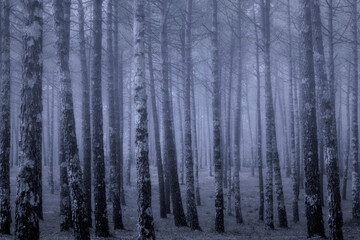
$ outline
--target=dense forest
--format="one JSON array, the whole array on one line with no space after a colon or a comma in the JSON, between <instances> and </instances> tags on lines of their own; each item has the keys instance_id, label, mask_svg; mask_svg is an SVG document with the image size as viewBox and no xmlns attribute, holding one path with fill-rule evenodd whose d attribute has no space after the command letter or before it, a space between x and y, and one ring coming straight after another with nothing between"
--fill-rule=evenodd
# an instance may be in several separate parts
<instances>
[{"instance_id":1,"label":"dense forest","mask_svg":"<svg viewBox=\"0 0 360 240\"><path fill-rule=\"evenodd\" d=\"M358 0L69 0L0 0L0 239L36 240L41 239L136 239L140 240L231 239L360 239L359 96L359 28L360 8Z\"/></svg>"}]
</instances>

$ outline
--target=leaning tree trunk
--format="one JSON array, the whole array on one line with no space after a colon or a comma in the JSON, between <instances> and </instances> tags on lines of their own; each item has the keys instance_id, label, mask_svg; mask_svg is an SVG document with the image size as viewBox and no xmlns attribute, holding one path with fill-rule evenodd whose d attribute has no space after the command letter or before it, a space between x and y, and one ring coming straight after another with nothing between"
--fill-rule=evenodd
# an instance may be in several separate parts
<instances>
[{"instance_id":1,"label":"leaning tree trunk","mask_svg":"<svg viewBox=\"0 0 360 240\"><path fill-rule=\"evenodd\" d=\"M162 161L161 150L160 134L159 125L158 112L156 102L155 83L155 79L153 66L152 37L151 24L148 20L147 30L148 40L148 60L150 80L150 89L151 101L154 129L156 162L158 173L159 190L160 210L160 218L167 218L166 207L165 197L164 176L163 165Z\"/></svg>"},{"instance_id":2,"label":"leaning tree trunk","mask_svg":"<svg viewBox=\"0 0 360 240\"><path fill-rule=\"evenodd\" d=\"M105 237L109 236L109 229L107 216L106 201L105 169L104 156L103 129L103 117L101 77L102 75L101 67L102 51L102 0L93 0L93 37L94 41L93 46L93 52L91 88L92 92L91 97L92 130L93 135L92 142L92 154L94 170L94 187L95 217L95 234L99 237Z\"/></svg>"},{"instance_id":3,"label":"leaning tree trunk","mask_svg":"<svg viewBox=\"0 0 360 240\"><path fill-rule=\"evenodd\" d=\"M3 18L0 23L2 34L0 41L2 41L2 58L0 62L1 70L1 86L0 99L2 100L0 106L0 123L1 121L0 130L0 233L5 234L10 234L11 215L10 200L10 152L11 132L10 121L11 117L10 110L10 88L11 84L10 67L10 0L0 1L0 11L3 10Z\"/></svg>"},{"instance_id":4,"label":"leaning tree trunk","mask_svg":"<svg viewBox=\"0 0 360 240\"><path fill-rule=\"evenodd\" d=\"M108 82L108 99L109 111L108 109L109 117L109 145L110 151L109 155L110 169L110 183L111 199L113 207L113 211L112 218L113 216L114 229L123 229L122 213L120 199L120 167L118 159L119 159L119 141L117 141L117 136L119 136L119 127L117 120L120 116L115 114L119 111L115 110L117 106L115 102L115 94L117 94L115 87L118 84L114 77L114 68L113 45L113 1L109 0L107 8L107 66L108 74L107 78Z\"/></svg>"},{"instance_id":5,"label":"leaning tree trunk","mask_svg":"<svg viewBox=\"0 0 360 240\"><path fill-rule=\"evenodd\" d=\"M155 240L155 234L151 204L151 184L149 168L148 132L147 102L145 73L145 27L144 0L135 0L134 3L135 11L134 26L134 71L135 97L134 95L135 103L135 114L136 136L135 140L136 146L137 179L137 185L138 197L137 201L138 205L138 240Z\"/></svg>"},{"instance_id":6,"label":"leaning tree trunk","mask_svg":"<svg viewBox=\"0 0 360 240\"><path fill-rule=\"evenodd\" d=\"M301 109L303 136L303 158L305 170L305 199L308 237L311 238L316 236L325 237L320 194L319 164L318 157L318 150L316 118L316 99L315 86L314 65L312 36L312 27L311 6L310 1L305 0L301 0L301 15L302 19L301 38L302 48L304 52L303 57L302 72L300 84L301 96Z\"/></svg>"},{"instance_id":7,"label":"leaning tree trunk","mask_svg":"<svg viewBox=\"0 0 360 240\"><path fill-rule=\"evenodd\" d=\"M320 4L319 0L313 0L313 24L314 44L316 71L318 78L319 100L321 125L321 136L324 146L324 158L326 165L326 171L328 180L327 189L329 212L328 224L330 231L330 239L343 239L342 227L343 222L341 206L340 185L340 181L338 163L338 149L336 125L335 96L332 86L333 85L328 79L325 70L325 58L322 34L322 27L320 9Z\"/></svg>"},{"instance_id":8,"label":"leaning tree trunk","mask_svg":"<svg viewBox=\"0 0 360 240\"><path fill-rule=\"evenodd\" d=\"M186 175L186 195L187 213L187 217L191 230L200 230L197 211L195 198L194 177L194 166L193 157L192 140L196 141L196 139L192 138L191 113L191 91L192 71L191 43L192 45L191 38L192 10L192 0L187 0L186 7L186 15L185 38L185 45L186 73L185 77L184 106L184 113L185 122L184 126L185 136L185 153Z\"/></svg>"},{"instance_id":9,"label":"leaning tree trunk","mask_svg":"<svg viewBox=\"0 0 360 240\"><path fill-rule=\"evenodd\" d=\"M82 174L80 165L80 161L78 153L77 142L75 128L75 121L72 94L72 89L69 64L70 44L70 10L71 4L70 0L66 0L62 1L58 0L54 0L54 8L55 28L57 36L57 53L59 70L60 84L61 108L60 127L60 131L63 137L62 139L63 149L62 156L65 161L67 167L67 171L71 201L72 218L74 230L75 239L90 239L88 220L85 202L85 195L83 189Z\"/></svg>"},{"instance_id":10,"label":"leaning tree trunk","mask_svg":"<svg viewBox=\"0 0 360 240\"><path fill-rule=\"evenodd\" d=\"M23 41L22 74L21 102L20 125L20 150L21 154L19 156L20 170L17 177L17 189L15 219L15 239L39 239L39 222L38 209L40 201L40 180L38 176L41 159L42 125L42 71L43 67L42 62L42 44L43 36L42 31L43 21L42 17L43 11L42 1L38 0L23 1L24 30L38 25L38 28L31 28L35 31L24 31L22 37Z\"/></svg>"},{"instance_id":11,"label":"leaning tree trunk","mask_svg":"<svg viewBox=\"0 0 360 240\"><path fill-rule=\"evenodd\" d=\"M222 167L221 150L221 128L220 124L221 112L221 100L220 83L219 60L218 28L218 8L217 1L213 0L212 25L211 41L212 51L212 70L213 80L212 84L213 90L213 103L212 101L213 109L213 154L214 160L215 182L215 232L224 232L224 215L223 211L224 205L223 192Z\"/></svg>"},{"instance_id":12,"label":"leaning tree trunk","mask_svg":"<svg viewBox=\"0 0 360 240\"><path fill-rule=\"evenodd\" d=\"M164 131L164 156L167 162L166 166L167 165L169 172L167 181L171 182L170 183L170 188L173 211L175 224L177 226L187 226L186 219L184 212L181 198L181 194L179 182L178 177L176 153L175 139L173 125L173 113L172 109L171 96L169 92L169 71L168 48L168 35L167 31L168 7L169 2L166 0L164 0L161 7L161 31L160 35L162 75L162 110Z\"/></svg>"},{"instance_id":13,"label":"leaning tree trunk","mask_svg":"<svg viewBox=\"0 0 360 240\"><path fill-rule=\"evenodd\" d=\"M81 66L82 88L82 127L83 161L83 177L86 205L89 226L92 226L92 209L91 186L91 145L90 112L90 84L88 70L88 65L86 55L86 51L85 28L84 30L85 22L85 16L83 4L83 0L78 0L79 27L79 50Z\"/></svg>"},{"instance_id":14,"label":"leaning tree trunk","mask_svg":"<svg viewBox=\"0 0 360 240\"><path fill-rule=\"evenodd\" d=\"M352 215L354 219L360 219L360 189L359 162L358 158L359 148L358 120L358 38L358 23L357 0L353 0L351 7L352 7L351 15L352 29L352 34L353 38L352 42L353 64L352 94L352 112L351 131L352 129L351 138L351 156L353 168L352 175L352 192L353 200L352 211Z\"/></svg>"}]
</instances>

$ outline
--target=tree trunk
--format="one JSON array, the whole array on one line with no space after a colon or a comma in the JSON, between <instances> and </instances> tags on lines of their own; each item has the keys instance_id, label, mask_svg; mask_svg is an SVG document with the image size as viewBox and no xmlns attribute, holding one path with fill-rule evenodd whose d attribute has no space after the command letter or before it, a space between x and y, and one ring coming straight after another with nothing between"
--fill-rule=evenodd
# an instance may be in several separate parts
<instances>
[{"instance_id":1,"label":"tree trunk","mask_svg":"<svg viewBox=\"0 0 360 240\"><path fill-rule=\"evenodd\" d=\"M89 226L92 226L92 209L91 186L91 145L90 112L90 84L88 70L88 65L86 55L86 50L85 31L84 27L85 25L85 16L83 4L83 0L78 0L79 27L79 52L81 65L82 89L82 141L83 147L83 176L86 205L87 213L89 221Z\"/></svg>"},{"instance_id":2,"label":"tree trunk","mask_svg":"<svg viewBox=\"0 0 360 240\"><path fill-rule=\"evenodd\" d=\"M57 52L60 80L61 111L60 126L60 131L63 137L62 141L63 147L62 157L67 167L67 178L68 178L72 212L71 212L74 230L75 239L90 239L89 229L85 201L79 155L78 154L77 142L75 128L75 123L71 84L69 63L70 45L70 9L71 1L69 0L64 1L54 0L54 10L55 26L57 37Z\"/></svg>"},{"instance_id":3,"label":"tree trunk","mask_svg":"<svg viewBox=\"0 0 360 240\"><path fill-rule=\"evenodd\" d=\"M136 144L137 181L137 185L138 197L137 201L138 205L138 240L155 240L155 232L153 222L151 203L151 184L149 168L148 134L147 100L146 90L145 71L145 25L144 0L135 0L134 3L135 11L134 26L134 70L135 97L134 95L135 103L135 114L136 136L135 142Z\"/></svg>"},{"instance_id":4,"label":"tree trunk","mask_svg":"<svg viewBox=\"0 0 360 240\"><path fill-rule=\"evenodd\" d=\"M21 121L20 128L20 154L19 158L20 166L20 170L17 177L17 189L15 219L15 239L39 239L39 220L38 209L41 197L39 173L41 162L42 121L42 67L42 31L43 21L42 17L43 9L42 1L36 0L23 2L24 24L25 22L24 30L35 26L39 26L33 31L24 31L22 36L23 42L22 74L21 103L21 110L20 117Z\"/></svg>"},{"instance_id":5,"label":"tree trunk","mask_svg":"<svg viewBox=\"0 0 360 240\"><path fill-rule=\"evenodd\" d=\"M91 88L92 92L91 97L92 130L93 135L92 142L92 154L94 170L94 187L95 217L95 234L99 237L105 237L109 236L109 231L107 215L106 202L105 168L104 157L103 129L102 94L101 79L102 73L101 69L102 41L102 0L93 0L93 37L94 41L93 46L93 52Z\"/></svg>"},{"instance_id":6,"label":"tree trunk","mask_svg":"<svg viewBox=\"0 0 360 240\"><path fill-rule=\"evenodd\" d=\"M222 167L221 150L221 128L220 124L221 112L221 101L220 82L219 61L218 26L218 8L217 1L213 0L212 25L211 42L212 50L212 70L213 80L212 84L213 90L213 103L212 101L213 109L213 151L215 174L215 232L224 232L224 215L223 211L224 205L223 192Z\"/></svg>"},{"instance_id":7,"label":"tree trunk","mask_svg":"<svg viewBox=\"0 0 360 240\"><path fill-rule=\"evenodd\" d=\"M177 226L187 226L186 220L183 208L179 183L178 178L176 152L175 139L173 125L173 116L171 96L169 92L169 81L170 83L169 74L168 47L167 19L168 15L168 1L163 1L161 8L161 21L160 19L161 27L160 41L161 43L162 79L162 108L164 132L164 156L167 162L166 167L168 168L169 172L167 180L170 182L170 188L173 211L175 224Z\"/></svg>"},{"instance_id":8,"label":"tree trunk","mask_svg":"<svg viewBox=\"0 0 360 240\"><path fill-rule=\"evenodd\" d=\"M242 53L242 35L243 33L241 29L241 1L238 1L237 18L237 26L238 30L237 34L238 40L238 70L237 93L236 104L235 123L234 146L234 161L235 165L234 174L234 179L235 211L236 223L242 223L243 221L241 207L240 184L240 178L239 174L240 170L240 152L241 144L240 140L241 136L240 135L242 131L241 127L242 117L241 109L242 103L242 70L243 72L242 66L242 62L243 58Z\"/></svg>"},{"instance_id":9,"label":"tree trunk","mask_svg":"<svg viewBox=\"0 0 360 240\"><path fill-rule=\"evenodd\" d=\"M0 123L1 121L0 130L0 183L0 233L5 234L10 234L11 215L10 200L10 154L11 132L10 121L11 117L10 110L10 90L11 86L10 63L10 0L0 1L0 11L3 10L3 16L0 15L0 18L3 17L0 23L2 34L0 41L2 41L2 58L0 63L1 69L1 86L0 99L2 100L0 106Z\"/></svg>"},{"instance_id":10,"label":"tree trunk","mask_svg":"<svg viewBox=\"0 0 360 240\"><path fill-rule=\"evenodd\" d=\"M262 221L264 220L264 193L263 172L262 148L262 137L261 114L260 91L261 90L260 79L261 81L260 70L260 61L259 56L260 58L259 50L260 46L258 34L258 28L256 24L255 23L254 25L255 29L256 45L255 43L256 51L256 68L257 90L257 98L256 102L257 120L257 155L258 168L259 178L259 220ZM256 23L255 8L254 6L253 10L254 18L254 22Z\"/></svg>"},{"instance_id":11,"label":"tree trunk","mask_svg":"<svg viewBox=\"0 0 360 240\"><path fill-rule=\"evenodd\" d=\"M159 125L158 112L156 103L155 80L153 65L152 35L152 31L150 22L149 21L147 26L148 44L148 60L150 79L150 86L151 102L154 128L155 146L156 162L158 173L159 190L160 210L160 218L167 218L166 207L165 197L164 178L163 164L162 162L161 149L160 134Z\"/></svg>"},{"instance_id":12,"label":"tree trunk","mask_svg":"<svg viewBox=\"0 0 360 240\"><path fill-rule=\"evenodd\" d=\"M357 41L358 33L358 23L357 0L353 0L351 5L352 11L351 9L352 38L353 36L352 42L353 64L352 94L352 112L351 127L352 131L351 136L351 156L353 168L352 177L352 194L353 198L352 213L353 219L360 219L360 189L359 162L358 158L359 148L358 120L358 39Z\"/></svg>"},{"instance_id":13,"label":"tree trunk","mask_svg":"<svg viewBox=\"0 0 360 240\"><path fill-rule=\"evenodd\" d=\"M289 117L290 139L290 161L292 164L292 178L293 184L292 188L293 192L293 200L292 204L293 216L293 221L298 223L299 219L299 208L298 204L299 198L299 190L298 173L299 171L296 156L295 126L294 103L294 99L293 94L294 96L293 77L293 67L292 44L291 22L290 1L291 0L287 0L287 23L289 40L288 51L288 61L289 67L288 65L289 73L289 110L290 112Z\"/></svg>"},{"instance_id":14,"label":"tree trunk","mask_svg":"<svg viewBox=\"0 0 360 240\"><path fill-rule=\"evenodd\" d=\"M326 165L326 171L328 180L327 189L329 212L328 224L330 231L330 239L343 239L342 227L343 222L341 206L340 185L340 181L338 165L338 149L336 125L335 98L335 94L331 87L333 85L328 81L325 69L326 68L323 42L322 35L322 27L320 9L320 4L319 0L313 0L313 23L314 45L316 72L318 79L319 98L320 102L319 104L320 108L321 136L324 146L324 158Z\"/></svg>"},{"instance_id":15,"label":"tree trunk","mask_svg":"<svg viewBox=\"0 0 360 240\"><path fill-rule=\"evenodd\" d=\"M185 46L186 70L185 81L184 102L185 122L184 126L185 134L185 153L186 175L186 193L187 213L187 217L191 230L201 230L199 224L197 211L196 206L195 194L194 181L194 167L193 156L196 156L193 152L192 145L192 140L196 141L195 137L193 138L192 133L192 129L191 120L191 100L191 93L192 71L191 40L192 40L191 34L192 14L192 0L187 0L186 7L186 14L185 37Z\"/></svg>"},{"instance_id":16,"label":"tree trunk","mask_svg":"<svg viewBox=\"0 0 360 240\"><path fill-rule=\"evenodd\" d=\"M107 8L107 66L108 74L107 78L108 82L109 114L109 124L110 158L110 184L111 198L113 206L113 217L114 229L123 229L122 213L120 199L120 178L119 149L120 141L117 141L117 136L119 136L119 124L117 120L120 116L115 114L119 112L115 110L118 107L115 102L115 96L118 92L115 92L115 86L118 85L117 79L114 78L114 67L113 44L113 1L109 0Z\"/></svg>"},{"instance_id":17,"label":"tree trunk","mask_svg":"<svg viewBox=\"0 0 360 240\"><path fill-rule=\"evenodd\" d=\"M319 165L318 154L318 150L316 118L316 99L315 86L314 65L312 36L312 28L311 5L310 1L305 0L301 0L301 15L302 19L301 38L301 48L304 52L302 66L302 73L300 82L301 98L301 109L303 136L303 158L305 170L305 199L308 237L311 238L316 236L325 237L320 194Z\"/></svg>"}]
</instances>

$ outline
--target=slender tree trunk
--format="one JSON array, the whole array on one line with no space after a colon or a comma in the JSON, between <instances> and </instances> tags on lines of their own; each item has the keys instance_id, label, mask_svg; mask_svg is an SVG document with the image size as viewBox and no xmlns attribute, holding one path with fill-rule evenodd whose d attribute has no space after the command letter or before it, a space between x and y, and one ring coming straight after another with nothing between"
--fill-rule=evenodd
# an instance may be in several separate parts
<instances>
[{"instance_id":1,"label":"slender tree trunk","mask_svg":"<svg viewBox=\"0 0 360 240\"><path fill-rule=\"evenodd\" d=\"M237 35L238 39L238 71L237 92L235 122L234 148L234 161L235 165L234 174L234 179L235 211L236 223L242 223L243 221L241 207L240 184L240 179L239 175L240 169L240 144L241 144L240 140L242 132L241 126L242 118L241 108L242 104L242 70L243 72L242 66L242 62L243 58L242 53L242 35L243 33L241 29L241 17L240 13L241 9L241 1L238 1L237 18L237 25L238 31Z\"/></svg>"},{"instance_id":2,"label":"slender tree trunk","mask_svg":"<svg viewBox=\"0 0 360 240\"><path fill-rule=\"evenodd\" d=\"M62 157L67 167L67 175L69 186L71 205L71 213L74 230L75 239L90 239L89 228L86 209L81 170L76 137L74 112L72 96L72 88L71 84L69 63L70 43L70 9L71 1L69 0L62 1L58 0L54 0L54 9L55 27L57 35L57 53L60 78L61 113L60 123L61 121L60 130L63 137L62 141L63 147Z\"/></svg>"},{"instance_id":3,"label":"slender tree trunk","mask_svg":"<svg viewBox=\"0 0 360 240\"><path fill-rule=\"evenodd\" d=\"M292 188L293 192L293 200L292 204L293 216L293 221L298 223L299 219L299 208L298 204L299 198L299 193L298 170L299 172L298 165L296 159L295 126L294 103L294 99L293 94L294 96L293 77L293 66L292 43L291 22L290 1L291 0L287 0L287 23L289 40L288 51L288 61L289 67L288 65L289 73L289 110L290 112L289 117L290 139L290 161L292 164L292 178L293 184Z\"/></svg>"},{"instance_id":4,"label":"slender tree trunk","mask_svg":"<svg viewBox=\"0 0 360 240\"><path fill-rule=\"evenodd\" d=\"M191 111L191 92L192 70L192 58L191 54L192 48L191 49L192 39L191 35L192 13L192 0L187 0L186 5L186 14L185 37L185 51L186 65L185 86L184 96L185 128L185 151L186 173L186 193L187 213L187 217L191 230L201 230L199 224L197 211L196 206L195 194L194 181L194 167L193 156L195 156L193 152L192 145L192 141L197 139L192 138Z\"/></svg>"},{"instance_id":5,"label":"slender tree trunk","mask_svg":"<svg viewBox=\"0 0 360 240\"><path fill-rule=\"evenodd\" d=\"M228 107L227 118L226 139L227 137L226 144L226 157L225 161L227 161L228 167L228 177L227 181L228 181L227 203L227 212L228 216L232 216L232 208L231 199L233 189L232 186L232 181L231 160L232 152L231 131L231 111L232 103L231 105L232 97L232 93L233 63L235 43L235 38L234 34L231 35L230 52L230 70L228 96Z\"/></svg>"},{"instance_id":6,"label":"slender tree trunk","mask_svg":"<svg viewBox=\"0 0 360 240\"><path fill-rule=\"evenodd\" d=\"M149 21L147 26L148 44L148 61L150 77L150 86L151 102L154 128L155 146L156 162L158 173L159 190L160 210L160 218L167 218L166 207L165 197L164 176L163 166L161 152L160 134L159 125L158 112L156 102L155 81L153 65L152 34L151 25Z\"/></svg>"},{"instance_id":7,"label":"slender tree trunk","mask_svg":"<svg viewBox=\"0 0 360 240\"><path fill-rule=\"evenodd\" d=\"M213 103L212 101L213 109L213 150L215 173L215 232L225 232L224 221L224 215L223 210L224 206L223 191L222 169L221 148L221 128L220 124L221 112L221 100L220 83L219 60L218 32L218 5L216 0L213 0L212 25L211 41L212 51L212 70L213 80L212 84L213 90Z\"/></svg>"},{"instance_id":8,"label":"slender tree trunk","mask_svg":"<svg viewBox=\"0 0 360 240\"><path fill-rule=\"evenodd\" d=\"M262 137L261 114L260 91L261 89L260 80L260 62L259 58L260 58L259 48L260 46L258 34L258 28L256 24L254 24L255 29L256 45L255 43L256 51L256 68L257 90L257 98L256 102L257 114L257 149L257 158L259 178L259 220L262 221L264 220L264 193L263 172L262 148ZM255 10L255 6L253 9L254 17L254 22L256 22Z\"/></svg>"},{"instance_id":9,"label":"slender tree trunk","mask_svg":"<svg viewBox=\"0 0 360 240\"><path fill-rule=\"evenodd\" d=\"M85 28L84 30L85 22L85 16L83 4L83 0L78 0L79 27L79 52L81 65L82 87L82 124L83 164L83 170L84 174L83 176L86 205L87 213L89 221L89 226L92 226L92 209L91 186L91 140L90 117L90 84L88 70L88 64L86 55L86 51Z\"/></svg>"},{"instance_id":10,"label":"slender tree trunk","mask_svg":"<svg viewBox=\"0 0 360 240\"><path fill-rule=\"evenodd\" d=\"M301 14L302 19L301 38L302 45L301 46L304 52L303 56L302 73L300 84L301 96L301 109L303 136L303 159L304 163L306 180L305 185L305 198L308 236L309 238L318 236L321 237L325 237L320 194L319 166L317 141L316 100L315 86L314 65L312 35L312 29L311 2L306 0L301 0Z\"/></svg>"},{"instance_id":11,"label":"slender tree trunk","mask_svg":"<svg viewBox=\"0 0 360 240\"><path fill-rule=\"evenodd\" d=\"M129 104L128 115L129 123L128 142L128 157L126 174L127 184L129 187L131 184L131 167L133 160L133 148L132 129L132 105L133 98L132 91L132 85L130 81L129 86Z\"/></svg>"},{"instance_id":12,"label":"slender tree trunk","mask_svg":"<svg viewBox=\"0 0 360 240\"><path fill-rule=\"evenodd\" d=\"M0 18L3 17L0 23L2 34L0 37L2 47L2 58L0 62L1 70L1 88L0 97L1 101L0 108L0 180L0 233L5 234L10 234L11 215L10 200L10 154L11 132L10 121L11 117L10 110L10 90L11 86L10 63L10 0L0 1L0 11L3 10L3 16L0 15Z\"/></svg>"},{"instance_id":13,"label":"slender tree trunk","mask_svg":"<svg viewBox=\"0 0 360 240\"><path fill-rule=\"evenodd\" d=\"M322 35L322 27L320 9L320 4L319 0L313 0L313 22L314 44L316 72L318 77L320 106L321 136L324 146L324 159L326 163L326 171L328 180L327 189L327 195L329 210L329 214L328 223L330 231L330 239L343 239L342 227L343 222L341 206L340 185L340 181L338 165L338 149L336 125L335 98L334 92L331 88L333 84L328 81L325 69L326 68L323 42Z\"/></svg>"},{"instance_id":14,"label":"slender tree trunk","mask_svg":"<svg viewBox=\"0 0 360 240\"><path fill-rule=\"evenodd\" d=\"M93 36L94 40L93 47L93 52L91 88L92 92L91 97L92 130L93 134L92 143L92 154L94 170L94 191L95 213L95 234L99 237L105 237L109 236L109 231L107 215L106 202L105 168L104 157L103 128L102 96L101 79L102 73L101 68L102 36L102 0L93 0Z\"/></svg>"},{"instance_id":15,"label":"slender tree trunk","mask_svg":"<svg viewBox=\"0 0 360 240\"><path fill-rule=\"evenodd\" d=\"M176 152L175 139L173 125L173 114L172 107L171 96L169 92L169 81L170 83L169 74L168 47L167 18L168 20L168 1L163 1L161 8L161 29L160 40L161 44L162 78L162 84L163 82L162 91L162 112L163 116L164 136L164 154L169 172L167 180L170 182L170 188L173 211L175 224L177 226L185 226L187 225L182 203L181 196L180 188L178 178L177 165Z\"/></svg>"},{"instance_id":16,"label":"slender tree trunk","mask_svg":"<svg viewBox=\"0 0 360 240\"><path fill-rule=\"evenodd\" d=\"M52 100L50 100L50 87L53 91L54 87L50 85L50 79L48 79L47 96L47 113L48 127L47 131L49 146L48 145L49 171L49 177L48 175L49 181L50 193L54 195L54 182L53 163L53 103L54 95L52 92ZM52 105L51 111L50 108L50 102ZM54 84L54 77L53 78L53 83L51 84Z\"/></svg>"},{"instance_id":17,"label":"slender tree trunk","mask_svg":"<svg viewBox=\"0 0 360 240\"><path fill-rule=\"evenodd\" d=\"M265 224L267 228L274 229L273 216L273 183L272 176L274 175L278 206L278 215L280 227L287 227L287 219L283 193L278 151L277 150L275 118L275 114L273 102L271 82L270 48L270 0L265 0L265 4L263 0L261 2L263 14L263 28L264 50L265 74L265 83L266 115L267 154L266 154L268 169L266 179L266 194L265 198L266 208Z\"/></svg>"},{"instance_id":18,"label":"slender tree trunk","mask_svg":"<svg viewBox=\"0 0 360 240\"><path fill-rule=\"evenodd\" d=\"M349 164L351 147L350 143L351 139L351 130L350 107L350 101L351 85L351 83L352 85L350 73L349 76L347 86L346 108L346 121L347 125L346 134L346 150L344 174L343 178L342 195L342 199L345 200L347 199L347 185L349 170Z\"/></svg>"},{"instance_id":19,"label":"slender tree trunk","mask_svg":"<svg viewBox=\"0 0 360 240\"><path fill-rule=\"evenodd\" d=\"M119 149L120 141L117 141L117 137L119 133L119 124L117 120L120 115L115 114L119 112L115 110L118 107L115 102L115 96L118 92L115 92L115 86L118 85L117 78L115 81L114 74L114 67L113 44L113 1L109 0L107 8L107 66L108 74L107 78L108 82L109 114L109 122L110 160L110 184L111 198L113 206L113 217L114 229L123 229L122 213L120 199L120 178Z\"/></svg>"},{"instance_id":20,"label":"slender tree trunk","mask_svg":"<svg viewBox=\"0 0 360 240\"><path fill-rule=\"evenodd\" d=\"M148 134L147 99L146 91L145 70L145 25L144 0L135 0L134 3L135 11L134 26L134 71L135 97L134 95L135 103L135 107L136 141L135 139L136 147L137 179L138 203L138 234L139 232L138 240L155 240L155 232L153 222L151 203L151 184L149 168Z\"/></svg>"},{"instance_id":21,"label":"slender tree trunk","mask_svg":"<svg viewBox=\"0 0 360 240\"><path fill-rule=\"evenodd\" d=\"M353 219L360 219L360 189L359 162L358 158L359 148L358 118L358 38L358 23L357 0L353 0L351 6L351 22L352 26L351 30L353 39L352 40L353 66L352 92L352 112L351 127L352 131L351 136L351 156L353 168L352 177L352 192L353 200L352 213Z\"/></svg>"},{"instance_id":22,"label":"slender tree trunk","mask_svg":"<svg viewBox=\"0 0 360 240\"><path fill-rule=\"evenodd\" d=\"M24 31L22 36L23 42L22 74L21 103L21 110L20 117L21 121L20 136L20 150L21 154L19 155L20 169L17 178L17 189L15 218L15 239L39 239L39 220L38 209L40 201L40 189L41 185L38 175L40 169L41 161L42 121L42 67L42 42L43 38L42 31L43 21L42 17L43 9L42 1L36 0L32 0L23 2L23 7L25 30L35 25L39 27L32 31Z\"/></svg>"}]
</instances>

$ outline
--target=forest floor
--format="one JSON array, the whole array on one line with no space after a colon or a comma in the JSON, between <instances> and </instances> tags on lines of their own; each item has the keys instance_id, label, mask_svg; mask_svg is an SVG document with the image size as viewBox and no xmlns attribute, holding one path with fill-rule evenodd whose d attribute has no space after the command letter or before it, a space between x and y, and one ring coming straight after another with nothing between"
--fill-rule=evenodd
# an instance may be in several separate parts
<instances>
[{"instance_id":1,"label":"forest floor","mask_svg":"<svg viewBox=\"0 0 360 240\"><path fill-rule=\"evenodd\" d=\"M209 176L208 170L204 169L200 170L200 186L201 204L198 208L199 221L203 231L192 231L186 227L179 228L174 226L172 215L170 214L167 219L160 219L159 214L159 197L157 179L157 172L155 167L151 167L152 187L152 192L153 196L152 200L153 212L157 239L172 240L186 240L190 239L207 240L260 239L306 239L306 221L303 195L305 190L301 190L299 203L300 215L300 223L293 224L292 219L292 213L291 209L292 193L291 179L283 176L284 190L289 228L285 229L276 227L276 230L265 230L264 223L258 220L258 176L251 176L249 169L242 169L241 174L241 202L244 224L236 224L235 216L225 216L225 234L219 234L214 232L214 178ZM60 232L59 224L60 220L59 211L59 191L52 195L49 190L46 176L44 176L43 197L43 204L44 220L40 221L41 239L51 240L64 239L72 239L71 232ZM137 234L136 230L137 218L137 203L136 182L132 182L132 186L125 186L126 202L126 206L122 206L124 226L126 230L111 230L113 237L108 239L123 239L125 240L136 239ZM356 223L351 220L351 200L345 200L342 204L344 219L344 225L343 229L345 239L360 239L360 224ZM14 221L15 198L16 190L16 177L17 171L14 167L11 171L11 182L12 216ZM326 224L328 212L327 207L323 207L323 211L326 230L328 232L327 224ZM108 210L110 225L110 229L112 229L111 215L112 211L111 203L108 203ZM181 184L182 197L185 201L185 186ZM276 201L274 198L275 224L277 224ZM13 239L13 236L8 236L0 235L0 239ZM351 189L350 190L351 182L348 183L348 198L350 199ZM44 175L48 169L44 166ZM184 200L183 202L185 212L186 206ZM131 174L135 174L134 168ZM228 189L224 189L225 194Z\"/></svg>"}]
</instances>

